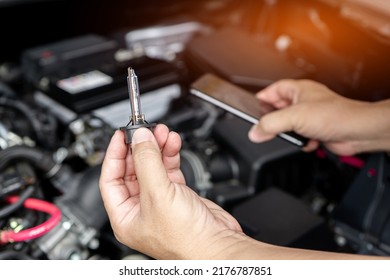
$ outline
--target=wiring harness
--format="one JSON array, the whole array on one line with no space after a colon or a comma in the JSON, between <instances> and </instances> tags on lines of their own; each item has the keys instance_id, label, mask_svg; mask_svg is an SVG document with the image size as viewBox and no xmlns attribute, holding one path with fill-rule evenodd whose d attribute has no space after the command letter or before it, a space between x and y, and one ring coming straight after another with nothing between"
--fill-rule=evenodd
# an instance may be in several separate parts
<instances>
[{"instance_id":1,"label":"wiring harness","mask_svg":"<svg viewBox=\"0 0 390 280\"><path fill-rule=\"evenodd\" d=\"M22 230L18 232L11 230L0 231L0 244L3 244L15 242L21 242L26 241L37 238L45 234L51 230L58 225L61 219L61 213L60 209L53 204L46 201L41 200L33 198L27 198L22 205L26 208L33 210L44 212L50 215L50 218L44 222L38 225L31 228ZM17 196L12 196L7 198L7 202L11 204L17 203L21 199Z\"/></svg>"}]
</instances>

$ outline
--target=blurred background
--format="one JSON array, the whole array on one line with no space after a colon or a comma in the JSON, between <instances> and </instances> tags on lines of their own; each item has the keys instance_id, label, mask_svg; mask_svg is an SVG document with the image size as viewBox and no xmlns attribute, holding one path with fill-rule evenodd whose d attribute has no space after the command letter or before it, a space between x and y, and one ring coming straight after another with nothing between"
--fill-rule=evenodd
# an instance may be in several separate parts
<instances>
[{"instance_id":1,"label":"blurred background","mask_svg":"<svg viewBox=\"0 0 390 280\"><path fill-rule=\"evenodd\" d=\"M313 153L302 153L299 148L279 138L262 144L253 144L246 138L250 124L189 94L192 83L207 73L211 73L253 94L275 81L285 78L317 80L346 97L372 102L390 97L390 3L385 0L262 0L133 1L39 0L0 0L0 259L146 259L150 258L118 243L112 233L100 196L98 185L101 163L113 131L127 124L131 115L126 84L127 67L132 67L138 75L143 113L148 121L164 123L181 135L183 142L181 154L182 169L188 184L200 195L213 200L235 216L247 234L259 240L285 246L362 254L389 255L390 208L388 159L385 154L364 154L353 157L339 157L322 148Z\"/></svg>"}]
</instances>

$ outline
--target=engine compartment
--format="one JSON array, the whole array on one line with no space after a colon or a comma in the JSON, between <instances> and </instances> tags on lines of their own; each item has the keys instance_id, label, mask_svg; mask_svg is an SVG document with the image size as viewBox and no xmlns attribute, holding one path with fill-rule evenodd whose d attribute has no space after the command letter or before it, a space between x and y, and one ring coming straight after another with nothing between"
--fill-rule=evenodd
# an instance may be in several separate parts
<instances>
[{"instance_id":1,"label":"engine compartment","mask_svg":"<svg viewBox=\"0 0 390 280\"><path fill-rule=\"evenodd\" d=\"M85 1L16 1L0 5L2 25L21 17L32 24L24 31L9 28L4 32L0 62L0 259L146 259L150 258L119 243L113 234L100 196L98 182L106 148L114 131L127 123L130 110L126 86L126 69L130 66L136 70L139 78L143 110L148 120L165 124L182 136L181 166L188 185L200 195L216 202L236 217L247 234L264 241L280 245L322 250L383 255L390 254L387 243L387 215L390 211L384 200L373 205L369 201L366 208L348 199L353 189L362 182L361 175L373 170L384 170L380 175L372 173L368 185L384 182L386 195L389 182L386 168L389 160L385 155L365 154L352 157L339 157L322 148L313 153L306 153L279 138L262 144L252 144L247 137L250 124L189 94L190 84L204 73L214 73L254 93L280 78L304 78L318 80L343 95L362 100L374 101L390 97L390 83L388 78L390 39L384 34L340 13L346 6L329 1L296 1L252 1L168 1L162 4L157 1L132 2L124 4L119 1L98 1L92 6ZM379 221L379 229L372 230L375 222L360 223L373 208L385 218ZM58 23L53 35L48 27L53 23ZM355 207L361 216L353 216ZM363 12L358 18L366 19ZM366 7L361 11L372 11Z\"/></svg>"}]
</instances>

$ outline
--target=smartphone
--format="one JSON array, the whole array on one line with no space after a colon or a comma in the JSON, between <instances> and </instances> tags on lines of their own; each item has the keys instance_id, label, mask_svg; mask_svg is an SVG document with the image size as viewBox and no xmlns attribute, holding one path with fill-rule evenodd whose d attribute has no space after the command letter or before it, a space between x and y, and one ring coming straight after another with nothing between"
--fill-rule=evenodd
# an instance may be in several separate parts
<instances>
[{"instance_id":1,"label":"smartphone","mask_svg":"<svg viewBox=\"0 0 390 280\"><path fill-rule=\"evenodd\" d=\"M276 109L270 105L260 101L251 93L211 73L206 73L190 85L190 93L232 114L253 124L256 124L263 115ZM277 135L280 136L279 137L291 143L300 147L304 147L307 143L308 139L294 132L284 132Z\"/></svg>"}]
</instances>

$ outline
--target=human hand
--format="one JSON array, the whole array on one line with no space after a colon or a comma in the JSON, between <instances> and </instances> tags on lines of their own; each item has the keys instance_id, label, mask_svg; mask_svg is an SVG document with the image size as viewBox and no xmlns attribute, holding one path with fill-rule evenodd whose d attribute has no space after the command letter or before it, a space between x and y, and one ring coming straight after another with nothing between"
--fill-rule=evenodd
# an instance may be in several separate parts
<instances>
[{"instance_id":1,"label":"human hand","mask_svg":"<svg viewBox=\"0 0 390 280\"><path fill-rule=\"evenodd\" d=\"M132 150L124 142L124 134L120 131L116 131L110 143L103 163L100 181L100 188L103 200L116 238L124 244L140 252L157 259L179 259L186 258L197 259L214 258L222 249L220 240L233 235L242 233L240 226L234 218L220 207L209 200L199 197L195 192L185 185L184 177L180 169L180 156L181 140L177 133L169 131L165 125L159 124L154 130L154 137L150 130L141 128L136 131L132 139Z\"/></svg>"},{"instance_id":2,"label":"human hand","mask_svg":"<svg viewBox=\"0 0 390 280\"><path fill-rule=\"evenodd\" d=\"M271 85L258 93L256 97L263 102L268 103L280 110L274 111L263 116L257 125L253 126L248 135L251 141L256 142L262 142L271 139L281 132L292 131L311 139L303 150L306 151L312 151L316 149L321 141L330 151L340 155L351 155L368 150L375 150L375 144L369 143L372 139L369 137L374 137L383 129L374 121L377 120L373 105L368 102L349 99L337 94L321 84L310 80L281 80Z\"/></svg>"}]
</instances>

